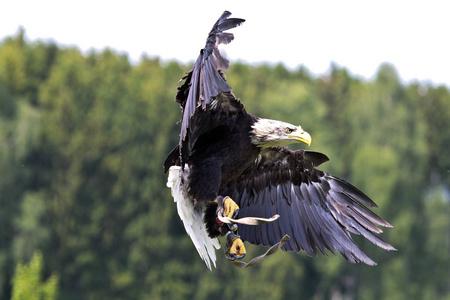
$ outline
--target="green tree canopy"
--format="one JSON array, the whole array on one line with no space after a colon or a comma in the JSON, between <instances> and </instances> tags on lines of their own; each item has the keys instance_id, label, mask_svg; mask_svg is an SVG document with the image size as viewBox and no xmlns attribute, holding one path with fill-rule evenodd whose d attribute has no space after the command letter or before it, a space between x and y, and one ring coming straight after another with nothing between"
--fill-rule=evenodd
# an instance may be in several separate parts
<instances>
[{"instance_id":1,"label":"green tree canopy","mask_svg":"<svg viewBox=\"0 0 450 300\"><path fill-rule=\"evenodd\" d=\"M372 80L357 78L344 68L333 65L326 75L312 76L304 66L292 71L283 65L232 63L226 74L235 94L243 100L249 113L302 125L313 137L312 150L326 153L331 159L322 169L353 182L381 206L376 211L395 226L381 236L399 250L394 253L384 252L356 237L360 246L380 264L376 267L349 264L334 256L310 258L304 254L278 253L252 269L238 270L218 252L218 270L208 271L197 254L178 217L161 167L165 157L178 142L180 107L173 101L178 81L190 67L176 62L145 56L137 63L131 64L127 56L111 49L82 53L77 48L39 41L28 41L21 32L0 42L0 298L42 297L58 284L60 299L173 299L284 298L328 299L339 297L347 299L450 299L450 218L450 157L450 89L425 82L403 83L394 66L383 63ZM252 257L266 250L248 245L248 256ZM58 274L59 280L55 277L46 283L41 280L50 274ZM32 282L26 290L22 282ZM30 266L19 263L31 260Z\"/></svg>"}]
</instances>

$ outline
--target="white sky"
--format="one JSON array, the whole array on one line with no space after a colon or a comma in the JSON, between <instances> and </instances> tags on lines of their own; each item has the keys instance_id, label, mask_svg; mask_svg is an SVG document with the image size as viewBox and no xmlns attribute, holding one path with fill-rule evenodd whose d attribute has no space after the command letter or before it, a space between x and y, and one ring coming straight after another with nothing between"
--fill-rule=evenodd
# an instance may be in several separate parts
<instances>
[{"instance_id":1,"label":"white sky","mask_svg":"<svg viewBox=\"0 0 450 300\"><path fill-rule=\"evenodd\" d=\"M240 0L204 1L185 0L181 1L160 0L156 2L131 0L124 1L84 0L71 1L29 0L1 0L0 5L0 39L15 34L19 26L24 26L28 38L32 40L39 38L52 39L61 44L76 45L84 51L91 48L102 49L107 46L129 54L132 61L137 61L143 53L169 59L175 58L184 62L194 60L203 46L210 28L224 10L230 10L233 15L247 20L241 27L234 29L235 39L231 45L222 47L232 61L238 59L248 62L282 62L293 68L302 64L314 73L323 75L328 69L332 61L349 69L352 73L368 78L372 77L382 61L394 64L403 80L428 80L437 84L450 84L450 2L445 0L410 1L390 0L365 1L361 0L253 1Z\"/></svg>"}]
</instances>

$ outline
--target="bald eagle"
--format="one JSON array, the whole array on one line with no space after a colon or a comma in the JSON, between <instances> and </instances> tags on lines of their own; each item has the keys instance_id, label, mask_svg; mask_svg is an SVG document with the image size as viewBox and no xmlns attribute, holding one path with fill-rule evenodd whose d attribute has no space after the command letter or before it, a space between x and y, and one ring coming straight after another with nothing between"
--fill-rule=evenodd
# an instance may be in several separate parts
<instances>
[{"instance_id":1,"label":"bald eagle","mask_svg":"<svg viewBox=\"0 0 450 300\"><path fill-rule=\"evenodd\" d=\"M207 267L211 269L211 262L215 265L215 249L219 248L218 236L227 235L226 256L232 260L242 258L246 252L243 241L258 245L271 246L277 243L286 233L291 239L283 246L283 250L300 252L302 250L311 256L320 252L325 255L327 249L333 253L340 252L345 259L352 263L363 262L369 265L377 264L354 243L350 234L360 235L385 250L396 250L376 235L382 231L378 226L393 227L366 207L377 207L370 198L351 184L316 168L330 159L322 153L304 150L291 151L285 145L299 142L310 145L311 137L302 127L279 121L262 118L249 114L242 103L233 93L222 72L229 68L229 61L221 55L217 45L230 43L234 38L233 34L225 31L243 24L244 19L230 18L231 12L225 11L214 25L208 36L206 44L192 68L183 79L184 83L179 87L175 99L183 109L179 143L168 156L164 164L165 172L169 172L168 187L172 188L172 195L177 204L177 209L187 231ZM247 217L269 218L275 215L280 217L275 221L255 226L247 225L231 226L222 222L220 217L238 218Z\"/></svg>"}]
</instances>

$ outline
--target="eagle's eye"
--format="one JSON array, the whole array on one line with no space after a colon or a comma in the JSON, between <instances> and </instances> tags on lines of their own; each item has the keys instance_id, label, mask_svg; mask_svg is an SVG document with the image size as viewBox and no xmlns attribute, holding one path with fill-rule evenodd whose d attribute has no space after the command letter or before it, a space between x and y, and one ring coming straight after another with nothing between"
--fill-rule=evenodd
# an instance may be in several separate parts
<instances>
[{"instance_id":1,"label":"eagle's eye","mask_svg":"<svg viewBox=\"0 0 450 300\"><path fill-rule=\"evenodd\" d=\"M293 132L295 130L291 128L286 128L285 131L288 135L289 134Z\"/></svg>"}]
</instances>

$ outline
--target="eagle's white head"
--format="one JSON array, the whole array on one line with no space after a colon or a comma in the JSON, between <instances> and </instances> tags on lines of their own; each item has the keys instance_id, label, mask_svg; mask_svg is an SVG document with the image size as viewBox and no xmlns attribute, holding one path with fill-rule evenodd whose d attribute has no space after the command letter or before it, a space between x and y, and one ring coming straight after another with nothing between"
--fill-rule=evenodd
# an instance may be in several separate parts
<instances>
[{"instance_id":1,"label":"eagle's white head","mask_svg":"<svg viewBox=\"0 0 450 300\"><path fill-rule=\"evenodd\" d=\"M260 118L252 125L251 136L252 143L256 145L261 148L265 148L279 146L285 146L294 143L299 142L303 142L309 146L311 143L311 137L308 133L303 130L301 126L297 126L284 122L275 120Z\"/></svg>"}]
</instances>

